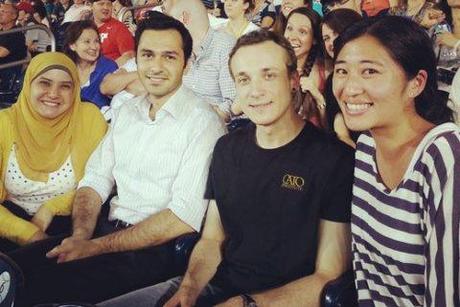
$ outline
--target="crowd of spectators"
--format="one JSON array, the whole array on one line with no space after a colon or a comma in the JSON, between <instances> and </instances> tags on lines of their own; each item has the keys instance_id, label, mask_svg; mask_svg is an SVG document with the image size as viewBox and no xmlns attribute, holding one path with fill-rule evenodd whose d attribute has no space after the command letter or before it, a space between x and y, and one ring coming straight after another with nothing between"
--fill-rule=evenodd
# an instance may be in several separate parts
<instances>
[{"instance_id":1,"label":"crowd of spectators","mask_svg":"<svg viewBox=\"0 0 460 307\"><path fill-rule=\"evenodd\" d=\"M6 0L0 4L0 99L21 83L20 92L9 107L0 112L0 251L15 260L27 280L15 303L20 307L49 302L81 301L106 306L317 306L324 285L352 269L360 306L460 306L460 115L460 0L120 0ZM174 239L192 232L201 234L185 272L174 264Z\"/></svg>"}]
</instances>

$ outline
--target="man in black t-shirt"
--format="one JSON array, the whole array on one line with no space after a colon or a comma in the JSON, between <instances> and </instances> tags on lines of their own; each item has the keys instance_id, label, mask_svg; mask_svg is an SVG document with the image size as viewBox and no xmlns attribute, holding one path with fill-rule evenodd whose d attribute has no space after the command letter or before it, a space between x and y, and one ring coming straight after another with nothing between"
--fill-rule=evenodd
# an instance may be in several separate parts
<instances>
[{"instance_id":1,"label":"man in black t-shirt","mask_svg":"<svg viewBox=\"0 0 460 307\"><path fill-rule=\"evenodd\" d=\"M0 65L24 59L27 55L27 48L25 44L25 35L21 32L14 33L0 35ZM10 4L2 4L0 7L0 31L6 31L15 28L16 20L18 16L18 12L14 5ZM19 74L21 70L22 66L16 66L11 68L0 69L0 90L8 89L5 87L5 83L14 78L13 74Z\"/></svg>"},{"instance_id":2,"label":"man in black t-shirt","mask_svg":"<svg viewBox=\"0 0 460 307\"><path fill-rule=\"evenodd\" d=\"M307 123L296 113L292 100L292 89L297 87L296 55L286 40L267 31L255 31L239 39L230 56L230 67L242 108L253 124L222 137L216 145L209 173L206 195L210 202L202 236L193 251L187 271L183 278L178 278L107 301L101 306L161 306L166 302L165 306L257 306L317 306L320 302L320 293L327 282L338 277L350 267L350 239L351 191L353 180L353 152L351 148Z\"/></svg>"}]
</instances>

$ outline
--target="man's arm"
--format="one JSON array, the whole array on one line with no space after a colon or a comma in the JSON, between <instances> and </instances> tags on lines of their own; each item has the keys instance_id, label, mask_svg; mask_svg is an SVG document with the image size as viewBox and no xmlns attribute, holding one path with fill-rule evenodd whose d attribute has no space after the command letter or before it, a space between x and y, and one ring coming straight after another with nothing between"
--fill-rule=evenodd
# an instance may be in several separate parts
<instances>
[{"instance_id":1,"label":"man's arm","mask_svg":"<svg viewBox=\"0 0 460 307\"><path fill-rule=\"evenodd\" d=\"M115 60L115 61L119 67L123 66L127 61L135 56L135 53L132 49L121 54L122 55Z\"/></svg>"},{"instance_id":2,"label":"man's arm","mask_svg":"<svg viewBox=\"0 0 460 307\"><path fill-rule=\"evenodd\" d=\"M179 305L183 307L188 306L193 306L200 293L216 272L218 266L222 259L222 245L225 239L225 236L217 206L215 200L211 200L209 205L204 228L202 236L194 248L190 259L188 267L180 287L176 293L165 305L165 307L173 307Z\"/></svg>"},{"instance_id":3,"label":"man's arm","mask_svg":"<svg viewBox=\"0 0 460 307\"><path fill-rule=\"evenodd\" d=\"M102 199L96 191L89 187L83 187L79 189L78 188L75 198L73 206L72 218L73 224L73 232L72 236L76 238L88 240L92 237L101 208L102 204Z\"/></svg>"},{"instance_id":4,"label":"man's arm","mask_svg":"<svg viewBox=\"0 0 460 307\"><path fill-rule=\"evenodd\" d=\"M100 85L100 90L102 94L106 95L110 95L112 96L126 89L128 85L138 79L137 71L131 72L127 72L125 69L121 68L111 74L106 75L102 81Z\"/></svg>"},{"instance_id":5,"label":"man's arm","mask_svg":"<svg viewBox=\"0 0 460 307\"><path fill-rule=\"evenodd\" d=\"M101 204L105 202L109 197L115 183L112 171L115 164L113 141L113 130L116 123L116 116L104 138L90 157L85 168L85 174L79 185L74 201L72 213L73 225L73 232L72 236L62 241L62 243L46 254L48 258L58 257L58 263L80 258L84 255L89 254L95 250L89 248L94 246L89 239L92 237L98 216L101 209Z\"/></svg>"},{"instance_id":6,"label":"man's arm","mask_svg":"<svg viewBox=\"0 0 460 307\"><path fill-rule=\"evenodd\" d=\"M7 56L11 53L10 52L7 48L3 47L0 46L0 58L2 58Z\"/></svg>"},{"instance_id":7,"label":"man's arm","mask_svg":"<svg viewBox=\"0 0 460 307\"><path fill-rule=\"evenodd\" d=\"M129 228L101 237L91 240L99 246L99 254L117 252L140 249L149 246L159 245L176 238L184 234L194 232L193 228L181 220L169 209L165 209L151 216L139 223Z\"/></svg>"},{"instance_id":8,"label":"man's arm","mask_svg":"<svg viewBox=\"0 0 460 307\"><path fill-rule=\"evenodd\" d=\"M351 261L351 243L350 224L321 220L319 227L319 236L316 266L315 272L311 275L299 279L277 288L250 295L256 302L258 306L320 306L320 297L322 290L328 281L338 278L342 274L349 268ZM242 306L243 302L241 297L234 297L218 306Z\"/></svg>"}]
</instances>

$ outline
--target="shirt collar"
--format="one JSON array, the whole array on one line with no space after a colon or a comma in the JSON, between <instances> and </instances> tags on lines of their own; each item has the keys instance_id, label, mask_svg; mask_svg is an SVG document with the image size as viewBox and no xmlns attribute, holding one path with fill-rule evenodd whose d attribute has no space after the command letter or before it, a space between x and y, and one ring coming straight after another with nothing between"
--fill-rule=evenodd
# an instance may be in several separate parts
<instances>
[{"instance_id":1,"label":"shirt collar","mask_svg":"<svg viewBox=\"0 0 460 307\"><path fill-rule=\"evenodd\" d=\"M157 112L156 118L162 117L161 113L163 112L169 115L175 119L180 119L183 113L184 108L183 104L186 103L186 88L182 84L177 90L165 103ZM139 104L136 104L136 107L142 118L148 118L150 122L149 113L151 103L148 98L148 94L144 95Z\"/></svg>"}]
</instances>

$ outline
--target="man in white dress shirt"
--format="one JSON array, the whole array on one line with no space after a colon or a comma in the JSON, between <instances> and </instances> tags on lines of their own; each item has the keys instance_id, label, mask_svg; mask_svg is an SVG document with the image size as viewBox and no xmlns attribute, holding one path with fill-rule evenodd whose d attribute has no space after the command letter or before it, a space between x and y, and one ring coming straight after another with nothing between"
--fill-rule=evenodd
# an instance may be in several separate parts
<instances>
[{"instance_id":1,"label":"man in white dress shirt","mask_svg":"<svg viewBox=\"0 0 460 307\"><path fill-rule=\"evenodd\" d=\"M31 306L38 303L72 301L96 302L167 279L178 274L173 262L174 254L174 239L178 236L200 230L207 203L204 199L205 182L214 145L218 138L225 133L224 126L210 105L198 98L182 84L182 76L192 49L192 39L183 24L172 18L161 14L160 18L148 19L139 25L136 34L137 63L139 76L148 93L121 107L115 114L109 131L87 163L85 175L80 183L73 205L73 234L47 253L47 262L31 264L31 258L23 254L14 258L25 272L27 283L17 302L18 306ZM107 202L116 184L118 194ZM101 214L108 205L108 218Z\"/></svg>"}]
</instances>

